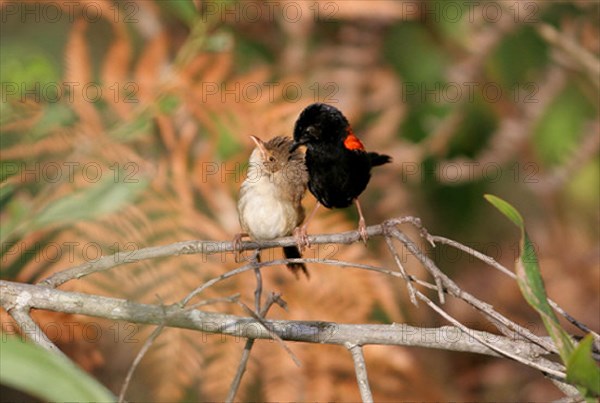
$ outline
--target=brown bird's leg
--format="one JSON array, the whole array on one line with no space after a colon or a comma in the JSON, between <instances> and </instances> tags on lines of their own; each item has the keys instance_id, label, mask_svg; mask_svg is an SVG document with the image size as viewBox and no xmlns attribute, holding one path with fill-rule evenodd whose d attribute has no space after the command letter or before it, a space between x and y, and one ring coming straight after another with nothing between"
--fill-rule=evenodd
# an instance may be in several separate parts
<instances>
[{"instance_id":1,"label":"brown bird's leg","mask_svg":"<svg viewBox=\"0 0 600 403\"><path fill-rule=\"evenodd\" d=\"M316 205L302 226L295 228L293 232L293 235L298 245L299 250L302 252L305 248L311 246L308 240L307 229L309 222L313 217L321 204L317 201Z\"/></svg>"},{"instance_id":2,"label":"brown bird's leg","mask_svg":"<svg viewBox=\"0 0 600 403\"><path fill-rule=\"evenodd\" d=\"M247 233L239 233L234 236L234 237L232 241L235 262L238 263L240 262L241 249L242 243L242 238L250 235Z\"/></svg>"},{"instance_id":3,"label":"brown bird's leg","mask_svg":"<svg viewBox=\"0 0 600 403\"><path fill-rule=\"evenodd\" d=\"M365 220L362 211L360 204L357 198L354 201L358 211L359 215L359 217L358 230L363 241L366 245L368 238L368 234L366 228Z\"/></svg>"}]
</instances>

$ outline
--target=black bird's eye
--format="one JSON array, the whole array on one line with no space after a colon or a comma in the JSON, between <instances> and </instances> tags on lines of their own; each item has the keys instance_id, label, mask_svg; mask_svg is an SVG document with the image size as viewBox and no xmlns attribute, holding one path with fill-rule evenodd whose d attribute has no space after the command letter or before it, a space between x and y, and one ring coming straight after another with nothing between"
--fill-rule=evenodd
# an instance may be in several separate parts
<instances>
[{"instance_id":1,"label":"black bird's eye","mask_svg":"<svg viewBox=\"0 0 600 403\"><path fill-rule=\"evenodd\" d=\"M309 127L305 129L305 133L309 136L314 137L316 133L316 128L313 126L309 126Z\"/></svg>"},{"instance_id":2,"label":"black bird's eye","mask_svg":"<svg viewBox=\"0 0 600 403\"><path fill-rule=\"evenodd\" d=\"M270 158L268 158L270 162L274 162L275 161L275 157L271 156L268 157Z\"/></svg>"}]
</instances>

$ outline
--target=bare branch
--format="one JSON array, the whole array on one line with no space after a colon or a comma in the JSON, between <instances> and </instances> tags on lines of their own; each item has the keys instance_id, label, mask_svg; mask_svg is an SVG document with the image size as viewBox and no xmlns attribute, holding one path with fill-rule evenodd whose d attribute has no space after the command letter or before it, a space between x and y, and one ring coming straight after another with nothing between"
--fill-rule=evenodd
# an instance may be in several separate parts
<instances>
[{"instance_id":1,"label":"bare branch","mask_svg":"<svg viewBox=\"0 0 600 403\"><path fill-rule=\"evenodd\" d=\"M187 309L177 304L167 306L137 303L121 299L64 291L36 285L25 284L0 280L0 304L4 307L9 306L24 293L29 293L28 307L125 321L133 323L160 325L239 337L262 339L272 339L271 335L258 321L246 317ZM516 338L510 338L470 329L468 336L452 325L438 328L421 328L404 324L374 325L359 324L355 325L316 321L264 320L268 325L282 340L341 345L348 343L360 345L376 344L383 345L414 346L498 356L496 352L476 341L471 335L477 335L488 340L493 340L496 346L514 351L525 357L547 354L545 350L535 345Z\"/></svg>"},{"instance_id":2,"label":"bare branch","mask_svg":"<svg viewBox=\"0 0 600 403\"><path fill-rule=\"evenodd\" d=\"M123 399L131 375L154 340L164 328L173 327L247 338L247 342L227 399L233 401L239 387L255 339L275 339L298 361L282 341L292 341L343 345L352 353L363 401L372 401L365 369L362 346L370 344L414 346L475 353L508 358L541 371L569 395L575 393L574 389L564 382L564 367L544 357L556 355L557 349L550 338L539 336L502 315L489 304L464 291L437 266L419 246L398 227L403 224L410 224L416 227L421 237L434 247L440 242L474 256L513 279L514 274L493 259L457 242L429 234L417 217L403 217L386 220L383 224L367 227L369 237L383 236L387 247L397 266L396 270L371 265L328 259L285 259L262 262L252 259L246 264L224 273L199 285L179 302L169 306L137 303L118 299L64 291L55 288L67 281L141 260L185 254L197 254L234 253L238 250L258 250L295 245L295 238L289 237L261 242L238 242L189 241L108 256L58 272L36 285L0 281L0 301L5 309L13 314L21 327L31 326L28 310L34 308L94 316L134 323L159 325L137 356L131 368L121 393ZM343 268L357 268L385 274L406 281L410 301L416 305L419 299L453 325L430 329L400 324L377 325L363 324L348 325L329 322L266 320L264 314L273 301L269 300L264 308L260 307L261 279L260 270L289 263L315 263ZM190 303L199 294L217 283L251 270L256 273L255 312L243 304L237 296ZM504 336L470 329L441 309L448 295L464 301L500 330ZM394 241L399 241L402 246L419 261L433 279L433 283L419 278L406 272ZM361 241L358 230L340 233L310 236L310 244L350 244ZM235 302L244 308L248 317L201 311L196 308L211 302ZM440 305L436 304L417 288L437 290ZM589 330L551 302L554 308L581 329Z\"/></svg>"},{"instance_id":3,"label":"bare branch","mask_svg":"<svg viewBox=\"0 0 600 403\"><path fill-rule=\"evenodd\" d=\"M143 248L135 251L120 252L72 267L56 273L40 281L41 286L57 287L68 281L81 278L94 273L108 270L122 265L150 259L172 256L195 254L213 255L219 253L235 253L236 242L230 241L216 241L193 240L179 242L163 246ZM348 231L344 233L312 235L308 237L310 245L327 244L351 244L361 240L359 231ZM239 251L252 250L261 250L279 247L296 245L296 241L292 236L269 241L253 242L242 242ZM419 218L409 216L388 220L384 224L369 226L367 230L369 238L384 235L386 225L410 223L422 229Z\"/></svg>"},{"instance_id":4,"label":"bare branch","mask_svg":"<svg viewBox=\"0 0 600 403\"><path fill-rule=\"evenodd\" d=\"M134 372L137 368L145 355L158 337L162 332L164 325L161 325L156 328L144 343L142 347L136 356L132 364L129 369L120 391L118 401L119 403L123 403L125 400L125 395L127 391Z\"/></svg>"},{"instance_id":5,"label":"bare branch","mask_svg":"<svg viewBox=\"0 0 600 403\"><path fill-rule=\"evenodd\" d=\"M224 400L229 403L234 400L238 390L249 359L251 350L254 344L255 339L247 339L238 368L231 385L227 398ZM285 302L280 298L280 294L271 293L261 311L259 316L265 317L268 311L273 304L276 303L282 307L285 307Z\"/></svg>"},{"instance_id":6,"label":"bare branch","mask_svg":"<svg viewBox=\"0 0 600 403\"><path fill-rule=\"evenodd\" d=\"M475 257L509 277L516 280L516 275L491 257L487 256L476 250L451 239L439 236L430 236L433 241L451 246ZM600 340L600 335L596 332L590 329L589 327L577 320L558 305L555 301L548 299L548 301L554 310L561 315L577 328L587 333L591 333L596 340Z\"/></svg>"},{"instance_id":7,"label":"bare branch","mask_svg":"<svg viewBox=\"0 0 600 403\"><path fill-rule=\"evenodd\" d=\"M353 358L356 376L361 396L362 402L373 402L373 399L369 384L367 373L366 365L363 354L361 346L353 344L347 344L346 347L350 352Z\"/></svg>"},{"instance_id":8,"label":"bare branch","mask_svg":"<svg viewBox=\"0 0 600 403\"><path fill-rule=\"evenodd\" d=\"M47 350L59 355L64 356L64 354L47 336L32 318L29 314L29 308L15 308L6 310L17 323L25 335L36 344Z\"/></svg>"},{"instance_id":9,"label":"bare branch","mask_svg":"<svg viewBox=\"0 0 600 403\"><path fill-rule=\"evenodd\" d=\"M509 335L513 331L544 348L549 352L557 353L556 347L549 341L534 334L527 329L511 321L493 309L491 305L484 302L478 299L469 293L463 290L452 280L441 271L407 236L395 228L389 232L400 240L404 245L423 265L437 280L449 294L464 301L479 311L504 334Z\"/></svg>"},{"instance_id":10,"label":"bare branch","mask_svg":"<svg viewBox=\"0 0 600 403\"><path fill-rule=\"evenodd\" d=\"M418 301L416 298L416 291L414 286L402 264L400 257L397 252L393 245L392 239L388 236L386 236L385 239L387 245L390 252L394 258L396 264L403 278L406 282L410 300L412 304L416 307L418 307Z\"/></svg>"}]
</instances>

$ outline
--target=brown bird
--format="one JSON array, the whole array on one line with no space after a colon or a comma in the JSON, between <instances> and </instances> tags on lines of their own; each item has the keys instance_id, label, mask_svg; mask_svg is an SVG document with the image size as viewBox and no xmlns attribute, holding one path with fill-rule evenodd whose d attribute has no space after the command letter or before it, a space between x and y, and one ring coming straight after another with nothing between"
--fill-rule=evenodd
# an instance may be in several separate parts
<instances>
[{"instance_id":1,"label":"brown bird","mask_svg":"<svg viewBox=\"0 0 600 403\"><path fill-rule=\"evenodd\" d=\"M270 240L280 237L291 235L295 229L303 222L305 215L304 209L301 203L307 187L308 175L304 160L304 154L296 150L290 151L293 143L290 138L278 136L266 142L255 136L249 136L256 143L256 147L251 154L246 178L241 186L238 207L239 218L243 233L235 237L238 245L242 236L249 236L255 240ZM282 248L287 259L300 258L301 254L296 245ZM298 277L299 270L310 277L304 263L290 263L286 266Z\"/></svg>"}]
</instances>

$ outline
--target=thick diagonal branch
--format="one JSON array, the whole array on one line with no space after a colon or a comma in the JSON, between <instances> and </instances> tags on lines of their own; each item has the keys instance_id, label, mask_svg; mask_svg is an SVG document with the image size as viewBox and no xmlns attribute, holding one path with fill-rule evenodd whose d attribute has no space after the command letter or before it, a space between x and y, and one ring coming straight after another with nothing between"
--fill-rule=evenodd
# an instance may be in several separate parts
<instances>
[{"instance_id":1,"label":"thick diagonal branch","mask_svg":"<svg viewBox=\"0 0 600 403\"><path fill-rule=\"evenodd\" d=\"M216 333L239 337L259 339L272 339L269 331L255 319L230 315L183 308L177 304L168 306L136 303L127 300L59 290L37 285L32 285L0 280L0 304L6 309L14 305L23 295L27 295L28 307L137 323L197 330L209 333ZM284 340L303 342L343 345L365 345L369 344L415 346L499 356L495 352L453 326L434 328L423 328L400 324L381 325L339 324L331 322L307 321L265 320L271 330ZM531 358L546 353L543 349L534 344L489 333L473 330L472 333L488 340L493 340L496 345L512 351L518 351L520 355Z\"/></svg>"}]
</instances>

